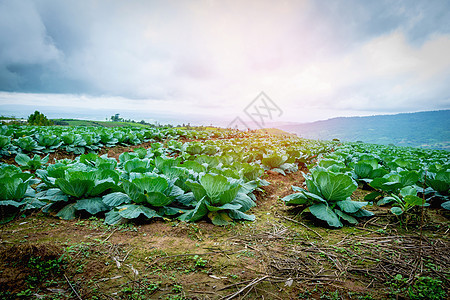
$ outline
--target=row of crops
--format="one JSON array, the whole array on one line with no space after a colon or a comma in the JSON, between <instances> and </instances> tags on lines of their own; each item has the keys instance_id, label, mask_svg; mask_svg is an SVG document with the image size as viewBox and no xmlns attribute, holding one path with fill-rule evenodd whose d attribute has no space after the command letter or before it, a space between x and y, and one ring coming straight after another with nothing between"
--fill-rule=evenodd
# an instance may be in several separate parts
<instances>
[{"instance_id":1,"label":"row of crops","mask_svg":"<svg viewBox=\"0 0 450 300\"><path fill-rule=\"evenodd\" d=\"M205 131L189 130L174 128L146 128L132 127L112 128L90 127L63 127L21 126L17 125L7 126L5 125L0 127L0 157L4 156L8 156L19 153L34 153L38 154L54 152L58 150L62 150L79 155L119 145L123 146L136 145L146 142L173 140L181 138L193 139L225 138L246 135L241 132L234 131L212 130Z\"/></svg>"},{"instance_id":2,"label":"row of crops","mask_svg":"<svg viewBox=\"0 0 450 300\"><path fill-rule=\"evenodd\" d=\"M342 227L342 220L355 225L359 222L355 218L372 216L373 213L362 208L368 205L392 205L391 212L398 216L411 211L416 207L440 207L450 210L450 200L449 196L450 182L450 168L449 153L445 151L418 149L365 144L348 144L339 147L333 152L321 157L316 166L312 167L309 173L305 175L307 189L293 186L294 193L283 199L287 205L306 205L305 211L309 211L317 218L327 222L329 226ZM364 198L365 202L351 200L351 196L358 187L369 192Z\"/></svg>"},{"instance_id":3,"label":"row of crops","mask_svg":"<svg viewBox=\"0 0 450 300\"><path fill-rule=\"evenodd\" d=\"M306 187L293 187L294 193L283 199L287 205L298 205L306 212L334 227L342 227L344 222L356 224L359 218L372 216L369 205L390 205L393 214L402 215L417 206L437 206L449 209L450 166L448 152L363 144L343 144L305 140L293 137L273 137L232 131L218 130L204 131L172 129L61 127L2 126L0 133L0 153L4 156L14 156L17 165L0 164L0 204L2 223L7 222L24 213L39 210L69 220L79 216L94 215L104 217L107 224L114 224L132 220L146 220L154 218L172 218L192 222L207 218L217 225L225 225L235 220L253 221L255 217L248 212L256 203L255 192L270 183L263 179L265 169L284 174L298 171L299 167L308 166L310 172L304 173ZM145 142L152 142L149 148L137 148L132 152L122 153L118 159L96 154L97 149L119 145L136 145ZM82 154L73 160L61 159L49 165L48 158L41 154L61 150ZM364 201L356 201L351 197L358 186L369 191ZM198 140L183 143L180 138ZM76 145L68 142L76 140ZM37 153L32 159L31 153Z\"/></svg>"}]
</instances>

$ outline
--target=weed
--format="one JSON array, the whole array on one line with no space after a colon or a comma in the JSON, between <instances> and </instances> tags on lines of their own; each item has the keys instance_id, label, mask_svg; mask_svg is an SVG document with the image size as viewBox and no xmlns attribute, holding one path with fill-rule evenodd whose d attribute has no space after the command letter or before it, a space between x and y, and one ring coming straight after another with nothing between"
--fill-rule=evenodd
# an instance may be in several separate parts
<instances>
[{"instance_id":1,"label":"weed","mask_svg":"<svg viewBox=\"0 0 450 300\"><path fill-rule=\"evenodd\" d=\"M137 287L131 286L124 287L121 291L122 295L122 298L125 299L140 300L149 299L149 296L159 289L161 283L160 281L156 282L152 282L147 279L142 279L141 281L137 282Z\"/></svg>"},{"instance_id":2,"label":"weed","mask_svg":"<svg viewBox=\"0 0 450 300\"><path fill-rule=\"evenodd\" d=\"M245 250L236 255L237 258L244 256L247 257L254 257L255 255L255 253L253 251Z\"/></svg>"},{"instance_id":3,"label":"weed","mask_svg":"<svg viewBox=\"0 0 450 300\"><path fill-rule=\"evenodd\" d=\"M168 296L165 298L163 299L168 300L182 300L187 299L182 295L172 295Z\"/></svg>"},{"instance_id":4,"label":"weed","mask_svg":"<svg viewBox=\"0 0 450 300\"><path fill-rule=\"evenodd\" d=\"M35 293L30 289L26 289L26 290L18 292L16 295L16 296L21 297L30 297Z\"/></svg>"},{"instance_id":5,"label":"weed","mask_svg":"<svg viewBox=\"0 0 450 300\"><path fill-rule=\"evenodd\" d=\"M347 254L347 249L334 246L331 246L335 251L336 252L338 253Z\"/></svg>"},{"instance_id":6,"label":"weed","mask_svg":"<svg viewBox=\"0 0 450 300\"><path fill-rule=\"evenodd\" d=\"M193 258L193 259L195 262L195 266L198 267L205 267L207 262L207 260L206 260L201 257L197 255L196 254Z\"/></svg>"},{"instance_id":7,"label":"weed","mask_svg":"<svg viewBox=\"0 0 450 300\"><path fill-rule=\"evenodd\" d=\"M404 277L400 274L397 274L391 281L387 282L387 283L389 287L389 291L391 295L396 296L406 291L407 279L408 278L402 278Z\"/></svg>"},{"instance_id":8,"label":"weed","mask_svg":"<svg viewBox=\"0 0 450 300\"><path fill-rule=\"evenodd\" d=\"M5 291L0 291L0 299L8 300L12 300L17 298L17 294L14 294L8 291L4 292Z\"/></svg>"},{"instance_id":9,"label":"weed","mask_svg":"<svg viewBox=\"0 0 450 300\"><path fill-rule=\"evenodd\" d=\"M172 288L172 291L175 293L180 293L184 290L183 289L182 285L175 284Z\"/></svg>"},{"instance_id":10,"label":"weed","mask_svg":"<svg viewBox=\"0 0 450 300\"><path fill-rule=\"evenodd\" d=\"M102 220L101 220L94 216L92 216L87 220L89 221L88 228L91 229L109 229L109 226L103 223Z\"/></svg>"},{"instance_id":11,"label":"weed","mask_svg":"<svg viewBox=\"0 0 450 300\"><path fill-rule=\"evenodd\" d=\"M411 300L416 300L423 299L436 300L445 299L446 295L446 292L442 285L443 284L441 280L429 277L419 277L413 285L408 288L408 294Z\"/></svg>"},{"instance_id":12,"label":"weed","mask_svg":"<svg viewBox=\"0 0 450 300\"><path fill-rule=\"evenodd\" d=\"M132 223L124 223L122 224L116 224L109 226L105 226L105 228L113 228L118 230L122 232L127 232L131 231L136 232L138 231L138 227L137 227Z\"/></svg>"},{"instance_id":13,"label":"weed","mask_svg":"<svg viewBox=\"0 0 450 300\"><path fill-rule=\"evenodd\" d=\"M202 241L204 239L201 237L202 233L201 230L198 226L197 224L188 224L188 237L192 240Z\"/></svg>"},{"instance_id":14,"label":"weed","mask_svg":"<svg viewBox=\"0 0 450 300\"><path fill-rule=\"evenodd\" d=\"M81 220L77 222L73 225L83 227L85 226L85 220Z\"/></svg>"},{"instance_id":15,"label":"weed","mask_svg":"<svg viewBox=\"0 0 450 300\"><path fill-rule=\"evenodd\" d=\"M90 248L93 244L94 243L84 242L80 242L82 243L72 245L65 248L65 250L69 257L70 257L70 254L74 254L75 252L75 256L81 255L86 258L89 258L91 254L90 249Z\"/></svg>"},{"instance_id":16,"label":"weed","mask_svg":"<svg viewBox=\"0 0 450 300\"><path fill-rule=\"evenodd\" d=\"M337 300L344 299L339 295L339 291L337 290L336 290L332 292L327 292L323 293L320 297L320 299L329 300Z\"/></svg>"},{"instance_id":17,"label":"weed","mask_svg":"<svg viewBox=\"0 0 450 300\"><path fill-rule=\"evenodd\" d=\"M43 287L46 288L57 285L59 284L57 278L61 276L67 265L63 255L58 258L50 259L37 256L31 256L26 263L26 267L29 269L28 274L25 279L26 286L24 286L22 290L14 294L10 292L0 292L0 299L30 298Z\"/></svg>"},{"instance_id":18,"label":"weed","mask_svg":"<svg viewBox=\"0 0 450 300\"><path fill-rule=\"evenodd\" d=\"M446 291L442 286L442 282L441 280L429 277L418 277L413 286L407 286L407 278L403 278L401 274L397 274L392 281L388 282L388 285L390 285L390 294L396 297L401 294L407 294L411 300L418 300L427 299L436 300L445 299L446 295Z\"/></svg>"},{"instance_id":19,"label":"weed","mask_svg":"<svg viewBox=\"0 0 450 300\"><path fill-rule=\"evenodd\" d=\"M300 292L298 295L298 299L310 299L310 298L312 294L312 292L308 290L303 291L305 292Z\"/></svg>"},{"instance_id":20,"label":"weed","mask_svg":"<svg viewBox=\"0 0 450 300\"><path fill-rule=\"evenodd\" d=\"M47 260L43 260L39 257L30 257L28 264L28 267L32 270L31 274L27 277L27 281L31 284L37 283L43 280L43 279L47 279L51 276L60 275L65 268L65 264L64 257L62 256L57 259Z\"/></svg>"},{"instance_id":21,"label":"weed","mask_svg":"<svg viewBox=\"0 0 450 300\"><path fill-rule=\"evenodd\" d=\"M349 299L366 300L374 300L374 298L369 294L363 294L359 292L348 292L348 297Z\"/></svg>"}]
</instances>

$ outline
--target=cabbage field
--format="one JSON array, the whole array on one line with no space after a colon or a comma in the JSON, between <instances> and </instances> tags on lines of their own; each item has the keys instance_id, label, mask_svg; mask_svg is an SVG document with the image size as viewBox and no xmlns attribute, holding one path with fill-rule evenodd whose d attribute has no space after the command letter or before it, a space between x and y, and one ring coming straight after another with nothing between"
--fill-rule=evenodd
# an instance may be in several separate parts
<instances>
[{"instance_id":1,"label":"cabbage field","mask_svg":"<svg viewBox=\"0 0 450 300\"><path fill-rule=\"evenodd\" d=\"M289 134L270 135L263 130L248 132L215 128L198 129L125 127L116 128L9 125L0 127L0 168L1 278L0 282L1 298L33 297L55 299L252 299L269 299L379 299L402 297L413 299L445 299L448 292L450 275L449 241L450 179L450 157L448 151L333 141L305 140Z\"/></svg>"}]
</instances>

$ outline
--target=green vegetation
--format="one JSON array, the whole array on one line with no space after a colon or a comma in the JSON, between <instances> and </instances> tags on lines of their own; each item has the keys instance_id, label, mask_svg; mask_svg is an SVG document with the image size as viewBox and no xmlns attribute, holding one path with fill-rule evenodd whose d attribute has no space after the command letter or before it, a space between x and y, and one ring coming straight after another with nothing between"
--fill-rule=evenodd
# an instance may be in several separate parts
<instances>
[{"instance_id":1,"label":"green vegetation","mask_svg":"<svg viewBox=\"0 0 450 300\"><path fill-rule=\"evenodd\" d=\"M77 154L83 154L87 152L93 152L106 147L112 147L118 145L126 146L135 145L146 142L157 141L161 141L165 139L176 139L180 137L188 137L192 138L209 136L208 132L203 133L199 133L171 128L144 128L132 127L110 128L84 127L57 127L23 126L11 125L11 126L0 126L0 157L20 153L34 153L38 154L55 152L57 150L63 150Z\"/></svg>"},{"instance_id":2,"label":"green vegetation","mask_svg":"<svg viewBox=\"0 0 450 300\"><path fill-rule=\"evenodd\" d=\"M96 127L135 127L142 128L155 127L155 125L144 122L136 122L131 120L127 121L95 121L87 120L65 119L52 119L54 125L67 126L73 126Z\"/></svg>"},{"instance_id":3,"label":"green vegetation","mask_svg":"<svg viewBox=\"0 0 450 300\"><path fill-rule=\"evenodd\" d=\"M389 283L390 292L392 296L397 297L403 294L408 295L409 299L416 300L423 300L427 299L434 300L441 300L445 299L446 295L446 291L442 288L442 281L438 279L426 276L420 277L415 280L413 285L407 285L408 279L404 277L400 274L397 274Z\"/></svg>"},{"instance_id":4,"label":"green vegetation","mask_svg":"<svg viewBox=\"0 0 450 300\"><path fill-rule=\"evenodd\" d=\"M44 126L48 126L53 125L53 123L50 119L49 121L46 116L38 111L36 111L28 117L28 123L29 125Z\"/></svg>"},{"instance_id":5,"label":"green vegetation","mask_svg":"<svg viewBox=\"0 0 450 300\"><path fill-rule=\"evenodd\" d=\"M359 182L362 188L370 192L364 199L368 201L378 200L378 205L383 205L394 202L393 214L399 215L410 210L414 206L445 206L449 198L450 168L448 152L436 150L427 150L415 148L407 148L356 143L348 143L340 146L332 153L319 160L318 165L332 172L347 174Z\"/></svg>"},{"instance_id":6,"label":"green vegetation","mask_svg":"<svg viewBox=\"0 0 450 300\"><path fill-rule=\"evenodd\" d=\"M441 280L434 278L426 276L427 277L420 277L416 280L414 284L408 288L408 294L411 300L417 300L428 299L431 300L438 300L445 299L446 295L446 292L442 286L443 284Z\"/></svg>"},{"instance_id":7,"label":"green vegetation","mask_svg":"<svg viewBox=\"0 0 450 300\"><path fill-rule=\"evenodd\" d=\"M374 214L361 208L369 204L366 202L351 201L351 196L358 186L349 175L343 174L337 174L322 167L315 167L310 170L311 173L305 176L307 186L308 190L293 186L294 191L298 192L285 197L283 199L287 205L308 205L307 210L313 214L317 218L326 221L329 226L338 227L343 227L341 220L344 220L351 224L358 224L356 217L369 217Z\"/></svg>"},{"instance_id":8,"label":"green vegetation","mask_svg":"<svg viewBox=\"0 0 450 300\"><path fill-rule=\"evenodd\" d=\"M370 217L374 214L362 208L377 200L378 205L392 204L392 213L398 216L410 212L413 206L429 206L431 201L445 208L449 202L450 171L447 152L354 143L316 142L299 139L292 136L265 136L259 133L243 133L238 131L162 129L71 127L34 127L4 126L0 129L4 136L3 153L18 153L15 160L23 170L36 170L35 175L25 174L8 184L8 190L15 191L3 196L2 206L24 207L31 208L29 197L24 204L26 182L33 176L33 182L40 182L33 204L36 208L45 207L44 212L53 212L59 217L69 220L80 214L105 215L107 224L121 223L126 220L176 217L183 221L194 222L208 217L215 225L226 225L235 220L255 221L255 216L244 213L256 205L254 192L269 183L260 178L265 170L275 171L283 175L297 171L301 167L309 164L309 173L304 175L307 189L293 186L295 193L283 198L287 205L301 205L305 211L333 227L343 227L342 221L352 224L358 224L357 218ZM149 141L153 144L147 149L140 147L131 152L122 153L119 157L119 165L115 159L91 153L105 147L112 147L116 145L134 145ZM33 159L21 152L47 153L59 149L76 154L88 153L71 160L67 160L48 165L48 156L42 158L35 153ZM358 186L357 182L370 191L365 202L354 201L351 197ZM229 139L206 140L181 143L175 140L181 136L202 139L225 136ZM161 143L165 139L171 140L165 144ZM245 139L250 134L253 139Z\"/></svg>"},{"instance_id":9,"label":"green vegetation","mask_svg":"<svg viewBox=\"0 0 450 300\"><path fill-rule=\"evenodd\" d=\"M46 204L35 198L36 191L30 186L40 181L35 180L32 174L24 172L19 168L12 165L0 164L0 209L1 215L0 224L2 224L10 221L21 212L29 210L39 209Z\"/></svg>"},{"instance_id":10,"label":"green vegetation","mask_svg":"<svg viewBox=\"0 0 450 300\"><path fill-rule=\"evenodd\" d=\"M351 294L341 289L330 288L296 289L291 286L302 282L303 278L319 283L345 276L367 276L366 286L374 284L372 292L382 283L391 296L422 299L433 290L437 299L445 299L448 282L434 274L445 269L447 264L430 255L445 248L445 240L431 240L437 227L441 236L448 229L444 223L427 223L426 213L444 219L448 216L450 177L450 158L447 151L331 141L313 141L282 134L270 135L260 131L248 132L210 128L194 129L166 128L55 126L49 127L12 125L0 127L0 223L13 227L8 233L11 240L17 232L16 244L25 245L38 237L53 240L56 233L63 235L64 260L58 261L59 256L46 258L33 252L23 259L30 277L24 278L21 290L0 294L4 298L30 297L46 292L45 276L61 285L61 274L71 274L62 283L69 285L61 298L74 296L71 291L79 291L82 285L93 289L83 293L94 299L99 296L96 287L115 278L113 271L118 269L124 277L120 284L111 282L117 297L128 299L145 299L151 297L165 299L184 299L211 286L209 293L223 296L220 291L232 286L238 290L252 284L245 292L248 297L255 297L267 287L303 298L342 299L373 299L370 294ZM84 284L78 275L87 273L96 259L95 266L104 275ZM427 238L400 235L407 230L413 228L429 229ZM262 289L255 288L259 278L246 277L248 271L267 281ZM371 235L367 242L355 234L361 232ZM194 283L187 285L182 276L192 276ZM424 270L415 267L420 255ZM387 222L370 228L379 218ZM199 278L208 284L195 287ZM400 274L386 271L395 266ZM419 255L417 249L422 246L426 249ZM140 259L140 268L136 267L136 256ZM76 237L83 237L82 241L70 241ZM119 239L115 234L120 232L126 232ZM414 250L413 256L402 256ZM252 269L264 262L263 268ZM388 238L388 231L396 234ZM220 281L222 286L213 288Z\"/></svg>"},{"instance_id":11,"label":"green vegetation","mask_svg":"<svg viewBox=\"0 0 450 300\"><path fill-rule=\"evenodd\" d=\"M417 191L413 186L408 186L401 189L398 196L394 194L388 197L385 197L379 201L378 201L377 205L382 205L390 203L394 207L390 208L392 213L398 216L409 211L416 206L429 206L429 203L425 203L424 204L425 200L417 197Z\"/></svg>"},{"instance_id":12,"label":"green vegetation","mask_svg":"<svg viewBox=\"0 0 450 300\"><path fill-rule=\"evenodd\" d=\"M43 158L42 159L39 155L35 154L33 158L31 158L23 153L19 153L15 158L15 162L20 165L22 170L36 170L42 167L47 163L49 159L48 155Z\"/></svg>"}]
</instances>

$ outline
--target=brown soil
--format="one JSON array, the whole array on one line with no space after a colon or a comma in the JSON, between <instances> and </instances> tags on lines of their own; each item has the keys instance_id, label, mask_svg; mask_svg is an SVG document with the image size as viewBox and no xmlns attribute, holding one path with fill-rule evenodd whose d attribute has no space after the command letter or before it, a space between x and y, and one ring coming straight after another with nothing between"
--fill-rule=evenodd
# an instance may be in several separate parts
<instances>
[{"instance_id":1,"label":"brown soil","mask_svg":"<svg viewBox=\"0 0 450 300\"><path fill-rule=\"evenodd\" d=\"M33 291L37 294L50 296L59 293L63 299L76 298L73 289L85 300L95 296L101 299L120 299L130 297L134 292L145 296L141 299L167 299L184 296L188 299L217 299L238 293L238 297L252 299L296 299L301 295L318 298L338 294L344 299L354 299L358 296L370 295L376 299L386 298L384 281L366 277L358 272L341 273L338 268L340 263L328 260L327 255L341 261L346 259L345 253L356 249L349 236L355 236L360 240L381 238L377 231L387 218L378 218L376 225L362 223L360 227L345 227L339 230L315 227L313 222L292 216L278 199L289 193L290 184L300 185L303 181L294 174L289 175L288 184L282 185L283 178L269 172L266 179L274 185L258 198L259 205L251 211L258 217L256 222L237 223L233 226L219 227L205 221L192 224L175 221L156 220L146 224L130 226L107 226L97 219L65 221L37 213L24 219L20 218L2 227L0 233L0 290L15 293L29 289L30 283L29 274L38 274L27 264L31 257L40 257L41 261L58 259L63 253L65 265L61 274L50 274L48 279L36 285ZM426 237L438 243L448 243L448 226L424 232ZM397 226L391 229L388 225L385 231L400 234ZM329 245L337 245L336 251ZM319 274L316 280L312 274ZM349 293L355 298L348 297Z\"/></svg>"},{"instance_id":2,"label":"brown soil","mask_svg":"<svg viewBox=\"0 0 450 300\"><path fill-rule=\"evenodd\" d=\"M31 258L37 258L42 261L54 260L59 258L62 254L62 248L55 245L56 244L45 242L47 243L39 243L13 244L0 248L0 260L2 263L2 271L0 279L0 290L10 291L14 293L20 292L27 283L26 280L28 275L34 273L30 268L29 263Z\"/></svg>"},{"instance_id":3,"label":"brown soil","mask_svg":"<svg viewBox=\"0 0 450 300\"><path fill-rule=\"evenodd\" d=\"M123 153L124 152L132 152L134 149L143 147L144 148L150 148L153 142L146 142L138 145L126 146L117 146L110 148L104 148L99 151L98 154L99 155L107 154L108 157L112 157L116 159L117 160L119 159L119 155Z\"/></svg>"}]
</instances>

